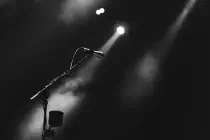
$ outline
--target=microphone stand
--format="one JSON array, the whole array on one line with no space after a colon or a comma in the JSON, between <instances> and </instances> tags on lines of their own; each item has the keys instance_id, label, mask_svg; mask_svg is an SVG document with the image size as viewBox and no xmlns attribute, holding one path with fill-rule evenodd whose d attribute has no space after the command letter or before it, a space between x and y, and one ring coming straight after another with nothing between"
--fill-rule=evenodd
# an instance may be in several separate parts
<instances>
[{"instance_id":1,"label":"microphone stand","mask_svg":"<svg viewBox=\"0 0 210 140\"><path fill-rule=\"evenodd\" d=\"M49 134L50 132L46 129L47 123L47 108L49 95L46 91L48 88L52 86L55 82L63 77L67 76L73 69L78 67L80 65L89 57L90 57L91 54L87 54L89 55L86 55L83 59L78 62L73 66L71 67L65 72L51 81L51 82L42 89L35 94L35 95L30 98L32 100L43 92L43 98L42 100L44 112L43 130L42 131L42 140L45 140L47 136L47 132Z\"/></svg>"}]
</instances>

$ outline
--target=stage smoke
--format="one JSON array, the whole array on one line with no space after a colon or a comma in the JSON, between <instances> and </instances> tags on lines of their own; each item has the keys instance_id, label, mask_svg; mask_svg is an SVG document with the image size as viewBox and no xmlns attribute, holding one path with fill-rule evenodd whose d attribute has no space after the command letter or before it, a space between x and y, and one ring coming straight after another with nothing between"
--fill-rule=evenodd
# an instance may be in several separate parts
<instances>
[{"instance_id":1,"label":"stage smoke","mask_svg":"<svg viewBox=\"0 0 210 140\"><path fill-rule=\"evenodd\" d=\"M73 22L73 21L77 21L79 19L91 16L89 14L93 12L91 11L105 0L64 0L66 1L62 3L61 7L61 11L59 15L59 19L63 21L67 24L69 24Z\"/></svg>"},{"instance_id":2,"label":"stage smoke","mask_svg":"<svg viewBox=\"0 0 210 140\"><path fill-rule=\"evenodd\" d=\"M84 66L79 69L75 77L71 78L67 78L59 87L51 92L50 91L50 96L48 102L49 102L48 107L47 113L48 115L50 111L54 110L58 110L64 112L64 126L62 126L62 130L65 126L65 124L71 119L69 119L72 114L75 114L74 110L76 110L79 106L81 102L85 97L85 93L83 93L81 89L80 91L79 89L88 83L93 79L94 75L94 73L102 62L102 60L93 56ZM31 139L35 140L39 140L41 137L43 121L43 109L41 104L39 104L32 108L32 111L28 113L20 126L20 133L19 131L20 136L18 139L16 136L15 140L27 140ZM119 36L119 34L115 33L110 38L99 50L103 52L106 55L114 44ZM60 131L61 129L57 130Z\"/></svg>"},{"instance_id":3,"label":"stage smoke","mask_svg":"<svg viewBox=\"0 0 210 140\"><path fill-rule=\"evenodd\" d=\"M58 110L64 112L64 123L67 123L69 115L80 105L80 103L84 97L84 96L83 92L78 95L75 93L82 81L79 79L68 79L64 84L53 92L52 92L50 97L49 98L48 102L47 119L49 116L49 112L53 110ZM20 126L20 130L19 134L20 134L19 138L14 138L17 140L30 140L28 139L38 140L41 138L41 134L43 125L43 108L41 104L36 104L32 110L32 111L28 113ZM47 127L49 127L48 124Z\"/></svg>"},{"instance_id":4,"label":"stage smoke","mask_svg":"<svg viewBox=\"0 0 210 140\"><path fill-rule=\"evenodd\" d=\"M5 5L6 4L10 2L10 0L0 0L0 7Z\"/></svg>"},{"instance_id":5,"label":"stage smoke","mask_svg":"<svg viewBox=\"0 0 210 140\"><path fill-rule=\"evenodd\" d=\"M168 54L169 50L171 50L173 45L174 40L176 39L177 35L183 24L186 21L187 17L195 5L196 1L197 0L189 0L184 8L182 12L171 26L170 26L162 40L158 41L160 42L155 43L154 50L151 49L149 52L144 52L147 54L143 57L141 57L141 59L137 61L136 65L133 70L131 70L127 77L125 81L125 85L122 91L122 102L123 106L127 108L134 107L142 101L143 101L145 97L152 96L152 91L156 81L159 74L159 67L161 62L162 64L164 59Z\"/></svg>"}]
</instances>

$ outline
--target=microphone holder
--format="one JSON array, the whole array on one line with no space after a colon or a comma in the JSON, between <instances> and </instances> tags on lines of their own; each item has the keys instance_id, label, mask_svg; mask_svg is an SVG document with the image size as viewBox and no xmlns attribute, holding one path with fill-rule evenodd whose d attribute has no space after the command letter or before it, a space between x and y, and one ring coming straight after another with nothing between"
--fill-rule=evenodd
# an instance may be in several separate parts
<instances>
[{"instance_id":1,"label":"microphone holder","mask_svg":"<svg viewBox=\"0 0 210 140\"><path fill-rule=\"evenodd\" d=\"M44 113L43 129L42 132L42 140L45 140L47 136L48 138L49 134L54 134L54 133L51 129L47 130L46 128L47 124L47 109L49 94L47 93L47 89L48 89L57 81L63 77L67 76L72 70L76 68L80 65L89 57L90 57L91 54L87 54L89 55L86 55L83 59L78 62L73 66L71 67L65 72L59 76L55 78L47 85L42 89L35 94L35 95L30 98L32 100L42 93L43 93L43 97L42 101Z\"/></svg>"}]
</instances>

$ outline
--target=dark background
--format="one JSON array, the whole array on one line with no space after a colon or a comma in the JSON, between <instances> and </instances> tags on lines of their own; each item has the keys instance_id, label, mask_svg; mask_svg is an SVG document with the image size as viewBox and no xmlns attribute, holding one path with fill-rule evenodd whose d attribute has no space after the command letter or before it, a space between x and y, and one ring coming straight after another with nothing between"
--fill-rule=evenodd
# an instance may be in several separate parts
<instances>
[{"instance_id":1,"label":"dark background","mask_svg":"<svg viewBox=\"0 0 210 140\"><path fill-rule=\"evenodd\" d=\"M85 104L82 111L74 121L59 134L60 139L140 139L144 140L159 139L163 140L174 139L188 139L205 140L210 138L209 133L209 88L207 88L209 81L208 69L209 63L209 35L210 31L209 22L209 8L206 0L200 0L192 11L183 25L173 45L173 47L161 66L161 78L153 95L148 97L141 106L130 110L119 107L119 100L116 94L122 86L121 84L124 79L124 74L128 68L144 54L145 50L154 48L154 44L162 38L169 27L173 23L184 7L186 1L180 0L168 1L170 0L152 0L148 1L144 0L135 1L117 0L105 3L106 13L101 16L94 15L89 19L82 23L71 25L66 25L55 19L60 8L56 6L61 2L47 0L35 5L33 0L22 0L20 1L12 1L0 7L0 62L1 66L0 70L1 100L1 126L2 132L1 139L10 139L15 131L21 116L29 110L31 104L29 98L53 78L68 69L74 51L79 47L84 45L89 48L95 49L99 48L112 35L114 26L116 22L121 21L127 23L129 27L129 33L118 40L110 52L96 75L98 75L91 84L91 88L88 88L88 100Z\"/></svg>"}]
</instances>

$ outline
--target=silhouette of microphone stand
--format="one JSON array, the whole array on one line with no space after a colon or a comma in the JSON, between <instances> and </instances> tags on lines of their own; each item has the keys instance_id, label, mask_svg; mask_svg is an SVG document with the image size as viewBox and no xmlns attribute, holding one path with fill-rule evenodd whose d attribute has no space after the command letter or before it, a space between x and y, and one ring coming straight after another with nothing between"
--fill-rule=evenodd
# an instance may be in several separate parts
<instances>
[{"instance_id":1,"label":"silhouette of microphone stand","mask_svg":"<svg viewBox=\"0 0 210 140\"><path fill-rule=\"evenodd\" d=\"M47 91L55 82L64 77L69 75L72 71L74 69L75 69L91 56L93 54L88 54L81 60L74 65L72 66L73 61L76 54L79 49L84 49L81 47L76 50L73 57L70 68L65 72L59 76L55 78L47 85L42 89L35 94L35 95L30 98L32 100L36 98L38 96L42 94L42 101L44 113L43 129L42 132L42 140L45 140L47 136L48 137L53 137L55 135L55 131L52 130L53 127L59 127L63 125L63 119L64 113L60 111L56 110L50 111L49 114L49 120L48 122L50 127L47 130L47 109L49 94Z\"/></svg>"}]
</instances>

